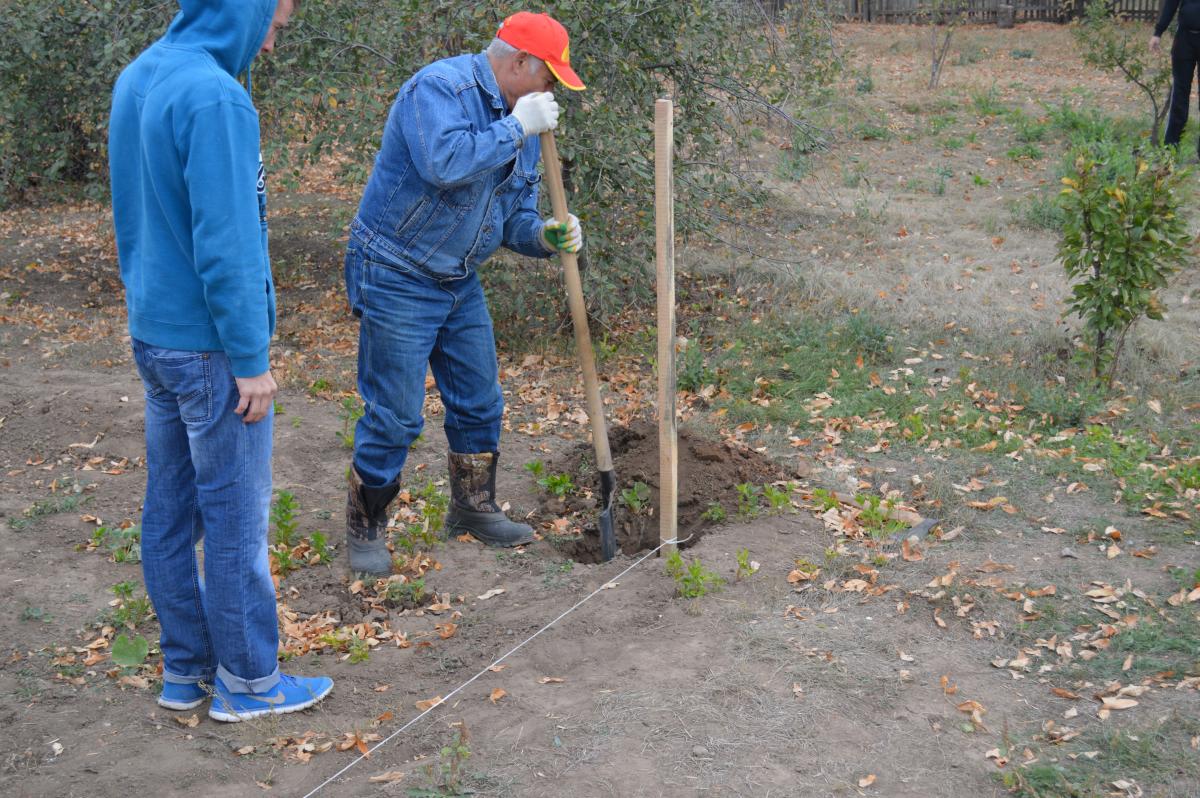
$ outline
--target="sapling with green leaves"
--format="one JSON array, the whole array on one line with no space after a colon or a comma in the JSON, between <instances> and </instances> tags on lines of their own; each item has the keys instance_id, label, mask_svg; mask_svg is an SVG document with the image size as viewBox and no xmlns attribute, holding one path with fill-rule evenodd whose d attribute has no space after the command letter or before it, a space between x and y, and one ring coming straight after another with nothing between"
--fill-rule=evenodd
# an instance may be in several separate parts
<instances>
[{"instance_id":1,"label":"sapling with green leaves","mask_svg":"<svg viewBox=\"0 0 1200 798\"><path fill-rule=\"evenodd\" d=\"M1123 144L1103 143L1075 150L1072 172L1062 179L1061 203L1066 217L1057 254L1073 284L1068 309L1082 319L1086 332L1086 352L1095 381L1111 387L1128 332L1140 319L1163 320L1166 310L1159 296L1171 278L1189 262L1195 247L1179 193L1186 171L1177 169L1173 154L1167 150L1148 150L1131 157Z\"/></svg>"}]
</instances>

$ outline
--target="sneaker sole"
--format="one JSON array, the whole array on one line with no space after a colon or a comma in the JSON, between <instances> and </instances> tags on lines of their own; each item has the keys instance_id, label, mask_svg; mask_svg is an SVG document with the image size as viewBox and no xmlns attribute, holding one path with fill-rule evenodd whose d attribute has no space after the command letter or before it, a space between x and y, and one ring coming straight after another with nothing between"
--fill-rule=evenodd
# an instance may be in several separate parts
<instances>
[{"instance_id":1,"label":"sneaker sole","mask_svg":"<svg viewBox=\"0 0 1200 798\"><path fill-rule=\"evenodd\" d=\"M160 696L157 700L157 704L161 707L173 710L182 711L192 709L199 706L206 700L207 696L195 700L190 702L182 702L172 701L165 699Z\"/></svg>"},{"instance_id":2,"label":"sneaker sole","mask_svg":"<svg viewBox=\"0 0 1200 798\"><path fill-rule=\"evenodd\" d=\"M281 708L273 708L250 710L239 712L232 711L228 712L217 708L217 703L221 701L220 697L215 695L213 704L210 708L208 714L211 719L222 722L234 723L274 715L286 714L303 710L311 707L329 695L333 688L332 684L323 693L314 696L304 702Z\"/></svg>"}]
</instances>

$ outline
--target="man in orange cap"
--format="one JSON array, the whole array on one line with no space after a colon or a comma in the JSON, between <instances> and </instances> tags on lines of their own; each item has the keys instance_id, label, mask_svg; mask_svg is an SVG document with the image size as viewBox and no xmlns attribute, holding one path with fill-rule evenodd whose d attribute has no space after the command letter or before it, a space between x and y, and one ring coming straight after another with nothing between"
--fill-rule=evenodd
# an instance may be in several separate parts
<instances>
[{"instance_id":1,"label":"man in orange cap","mask_svg":"<svg viewBox=\"0 0 1200 798\"><path fill-rule=\"evenodd\" d=\"M403 85L390 112L372 174L351 227L344 269L351 311L360 319L358 385L365 407L357 426L347 502L347 538L351 570L375 574L390 573L392 560L386 546L387 508L397 493L409 446L421 432L426 368L431 367L444 405L452 502L446 521L449 530L468 533L488 545L513 546L532 540L531 527L509 520L494 498L503 402L491 321L477 270L501 245L526 256L545 257L582 248L582 233L578 219L542 219L537 212L540 149L538 134L556 128L559 110L551 91L558 82L574 91L585 88L569 63L569 37L562 25L547 15L521 12L506 19L486 52L443 59L420 70Z\"/></svg>"}]
</instances>

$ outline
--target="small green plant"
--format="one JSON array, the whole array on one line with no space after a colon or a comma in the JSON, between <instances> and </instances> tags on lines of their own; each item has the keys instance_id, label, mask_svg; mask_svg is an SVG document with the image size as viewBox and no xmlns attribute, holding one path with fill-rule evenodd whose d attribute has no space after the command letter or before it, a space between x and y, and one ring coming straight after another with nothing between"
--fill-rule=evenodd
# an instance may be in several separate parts
<instances>
[{"instance_id":1,"label":"small green plant","mask_svg":"<svg viewBox=\"0 0 1200 798\"><path fill-rule=\"evenodd\" d=\"M349 639L347 646L348 654L348 661L353 664L359 664L369 661L371 651L371 647L366 639L361 637L357 633L353 633Z\"/></svg>"},{"instance_id":2,"label":"small green plant","mask_svg":"<svg viewBox=\"0 0 1200 798\"><path fill-rule=\"evenodd\" d=\"M972 102L977 114L981 116L998 116L1004 113L1005 107L1000 100L999 92L994 83L988 90L972 92Z\"/></svg>"},{"instance_id":3,"label":"small green plant","mask_svg":"<svg viewBox=\"0 0 1200 798\"><path fill-rule=\"evenodd\" d=\"M782 512L790 507L790 485L786 488L779 488L769 484L762 487L762 495L767 500L769 508L774 512Z\"/></svg>"},{"instance_id":4,"label":"small green plant","mask_svg":"<svg viewBox=\"0 0 1200 798\"><path fill-rule=\"evenodd\" d=\"M867 94L873 92L875 86L869 67L865 73L857 77L855 85L855 91L859 94Z\"/></svg>"},{"instance_id":5,"label":"small green plant","mask_svg":"<svg viewBox=\"0 0 1200 798\"><path fill-rule=\"evenodd\" d=\"M762 487L748 483L738 483L735 487L737 495L737 510L739 515L746 518L755 517L759 512L759 508L762 491Z\"/></svg>"},{"instance_id":6,"label":"small green plant","mask_svg":"<svg viewBox=\"0 0 1200 798\"><path fill-rule=\"evenodd\" d=\"M690 561L684 570L682 576L676 577L676 588L683 599L697 599L721 589L721 585L726 583L721 577L704 567L698 558Z\"/></svg>"},{"instance_id":7,"label":"small green plant","mask_svg":"<svg viewBox=\"0 0 1200 798\"><path fill-rule=\"evenodd\" d=\"M356 423L365 414L365 405L358 396L343 398L339 415L342 421L342 428L338 435L344 447L348 449L354 449Z\"/></svg>"},{"instance_id":8,"label":"small green plant","mask_svg":"<svg viewBox=\"0 0 1200 798\"><path fill-rule=\"evenodd\" d=\"M893 518L892 513L897 502L890 498L884 499L876 495L868 494L860 494L855 498L860 507L858 522L875 536L883 536L900 531L906 528L904 523Z\"/></svg>"},{"instance_id":9,"label":"small green plant","mask_svg":"<svg viewBox=\"0 0 1200 798\"><path fill-rule=\"evenodd\" d=\"M962 138L951 136L947 136L942 139L941 144L944 149L951 150L957 150L962 148L966 145Z\"/></svg>"},{"instance_id":10,"label":"small green plant","mask_svg":"<svg viewBox=\"0 0 1200 798\"><path fill-rule=\"evenodd\" d=\"M285 577L294 570L298 570L301 564L293 557L292 550L288 546L281 544L277 544L269 549L269 554L275 566L274 570L281 577Z\"/></svg>"},{"instance_id":11,"label":"small green plant","mask_svg":"<svg viewBox=\"0 0 1200 798\"><path fill-rule=\"evenodd\" d=\"M750 551L746 548L742 548L735 553L737 565L735 576L735 581L739 581L750 576L758 570L757 565L750 560Z\"/></svg>"},{"instance_id":12,"label":"small green plant","mask_svg":"<svg viewBox=\"0 0 1200 798\"><path fill-rule=\"evenodd\" d=\"M524 464L524 468L532 477L536 481L540 480L544 473L545 469L544 463L540 459L536 459Z\"/></svg>"},{"instance_id":13,"label":"small green plant","mask_svg":"<svg viewBox=\"0 0 1200 798\"><path fill-rule=\"evenodd\" d=\"M273 405L273 409L274 415L278 416L284 414L284 406L279 402L274 400Z\"/></svg>"},{"instance_id":14,"label":"small green plant","mask_svg":"<svg viewBox=\"0 0 1200 798\"><path fill-rule=\"evenodd\" d=\"M449 497L439 489L432 481L428 481L415 496L420 502L420 509L423 520L428 532L435 536L439 534L443 528L446 514L449 507Z\"/></svg>"},{"instance_id":15,"label":"small green plant","mask_svg":"<svg viewBox=\"0 0 1200 798\"><path fill-rule=\"evenodd\" d=\"M714 501L710 501L701 515L701 519L714 523L723 523L727 518L727 512L721 503Z\"/></svg>"},{"instance_id":16,"label":"small green plant","mask_svg":"<svg viewBox=\"0 0 1200 798\"><path fill-rule=\"evenodd\" d=\"M24 622L36 622L49 623L53 621L53 617L44 608L36 606L26 606L20 614L20 620Z\"/></svg>"},{"instance_id":17,"label":"small green plant","mask_svg":"<svg viewBox=\"0 0 1200 798\"><path fill-rule=\"evenodd\" d=\"M812 497L814 501L818 503L819 509L822 513L838 507L840 503L836 495L831 491L821 488L817 488L812 491Z\"/></svg>"},{"instance_id":18,"label":"small green plant","mask_svg":"<svg viewBox=\"0 0 1200 798\"><path fill-rule=\"evenodd\" d=\"M1035 52L1031 49L1018 48L1010 51L1010 56L1014 59L1020 60L1021 59L1033 59Z\"/></svg>"},{"instance_id":19,"label":"small green plant","mask_svg":"<svg viewBox=\"0 0 1200 798\"><path fill-rule=\"evenodd\" d=\"M465 764L471 755L469 744L469 734L465 723L459 721L455 741L439 750L439 761L425 766L425 774L430 783L429 788L411 788L406 791L407 798L450 798L472 794L462 783Z\"/></svg>"},{"instance_id":20,"label":"small green plant","mask_svg":"<svg viewBox=\"0 0 1200 798\"><path fill-rule=\"evenodd\" d=\"M644 483L636 480L631 487L623 489L620 494L623 502L633 513L638 514L642 513L648 507L651 495L649 486Z\"/></svg>"},{"instance_id":21,"label":"small green plant","mask_svg":"<svg viewBox=\"0 0 1200 798\"><path fill-rule=\"evenodd\" d=\"M9 527L17 531L24 529L36 520L43 517L65 512L74 511L81 503L90 499L90 497L85 498L76 493L62 496L54 499L40 500L24 511L20 517L9 518ZM81 489L77 485L76 490Z\"/></svg>"},{"instance_id":22,"label":"small green plant","mask_svg":"<svg viewBox=\"0 0 1200 798\"><path fill-rule=\"evenodd\" d=\"M1045 157L1045 153L1035 145L1030 143L1026 143L1010 148L1007 152L1007 157L1014 161L1018 161L1023 159L1034 160L1039 160Z\"/></svg>"},{"instance_id":23,"label":"small green plant","mask_svg":"<svg viewBox=\"0 0 1200 798\"><path fill-rule=\"evenodd\" d=\"M990 185L990 181L977 173L972 175L972 181L976 186L983 187Z\"/></svg>"},{"instance_id":24,"label":"small green plant","mask_svg":"<svg viewBox=\"0 0 1200 798\"><path fill-rule=\"evenodd\" d=\"M537 480L538 484L545 490L552 495L559 498L563 498L576 489L569 475L560 473L546 476Z\"/></svg>"},{"instance_id":25,"label":"small green plant","mask_svg":"<svg viewBox=\"0 0 1200 798\"><path fill-rule=\"evenodd\" d=\"M332 554L327 538L324 534L318 531L313 531L309 537L310 546L314 554L316 554L320 563L327 564L331 562Z\"/></svg>"},{"instance_id":26,"label":"small green plant","mask_svg":"<svg viewBox=\"0 0 1200 798\"><path fill-rule=\"evenodd\" d=\"M405 524L400 531L393 538L396 546L410 556L420 551L429 551L438 546L441 542L436 533L431 530L428 522Z\"/></svg>"},{"instance_id":27,"label":"small green plant","mask_svg":"<svg viewBox=\"0 0 1200 798\"><path fill-rule=\"evenodd\" d=\"M427 595L424 579L401 579L394 576L387 584L382 594L384 603L392 607L418 607L422 605Z\"/></svg>"},{"instance_id":28,"label":"small green plant","mask_svg":"<svg viewBox=\"0 0 1200 798\"><path fill-rule=\"evenodd\" d=\"M332 384L325 378L318 378L310 384L308 391L310 395L315 397L320 394L329 392L332 388Z\"/></svg>"},{"instance_id":29,"label":"small green plant","mask_svg":"<svg viewBox=\"0 0 1200 798\"><path fill-rule=\"evenodd\" d=\"M296 543L298 503L293 493L285 490L276 492L276 498L272 505L270 513L270 519L275 529L275 545L291 548Z\"/></svg>"},{"instance_id":30,"label":"small green plant","mask_svg":"<svg viewBox=\"0 0 1200 798\"><path fill-rule=\"evenodd\" d=\"M109 617L114 626L134 629L153 615L153 610L150 600L145 596L135 597L137 583L129 580L114 584L111 590L118 600Z\"/></svg>"},{"instance_id":31,"label":"small green plant","mask_svg":"<svg viewBox=\"0 0 1200 798\"><path fill-rule=\"evenodd\" d=\"M140 543L141 529L140 525L132 525L125 528L120 527L112 528L105 526L101 526L94 530L91 537L89 548L106 548L109 552L112 561L117 563L128 562L140 562Z\"/></svg>"}]
</instances>

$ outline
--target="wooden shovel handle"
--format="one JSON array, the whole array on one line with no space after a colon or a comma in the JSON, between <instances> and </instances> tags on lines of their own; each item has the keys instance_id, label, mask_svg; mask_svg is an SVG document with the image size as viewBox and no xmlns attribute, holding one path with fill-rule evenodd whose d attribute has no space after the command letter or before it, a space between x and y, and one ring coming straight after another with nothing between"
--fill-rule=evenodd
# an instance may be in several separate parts
<instances>
[{"instance_id":1,"label":"wooden shovel handle","mask_svg":"<svg viewBox=\"0 0 1200 798\"><path fill-rule=\"evenodd\" d=\"M613 466L599 386L576 253L558 252L564 271L568 299L583 378L598 472L613 471ZM560 162L553 133L548 131L540 134L545 183L549 190L553 215L556 220L565 222L569 216Z\"/></svg>"}]
</instances>

